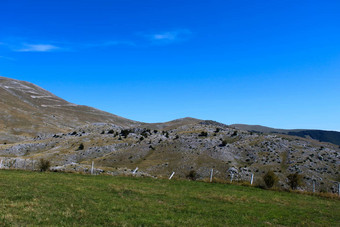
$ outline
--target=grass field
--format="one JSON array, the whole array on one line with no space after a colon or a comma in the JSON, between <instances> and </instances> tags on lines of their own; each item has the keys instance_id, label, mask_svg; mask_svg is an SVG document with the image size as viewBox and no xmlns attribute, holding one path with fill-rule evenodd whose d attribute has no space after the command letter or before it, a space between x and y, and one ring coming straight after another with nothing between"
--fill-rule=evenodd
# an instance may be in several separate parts
<instances>
[{"instance_id":1,"label":"grass field","mask_svg":"<svg viewBox=\"0 0 340 227\"><path fill-rule=\"evenodd\" d=\"M340 200L285 192L279 192L263 190L256 188L225 184L197 182L178 180L167 180L144 178L99 176L59 173L46 173L4 170L0 170L0 226L9 226L16 225L25 226L29 225L88 226L175 226L198 226L255 225L259 226L276 225L294 226L298 225L317 226L340 226Z\"/></svg>"}]
</instances>

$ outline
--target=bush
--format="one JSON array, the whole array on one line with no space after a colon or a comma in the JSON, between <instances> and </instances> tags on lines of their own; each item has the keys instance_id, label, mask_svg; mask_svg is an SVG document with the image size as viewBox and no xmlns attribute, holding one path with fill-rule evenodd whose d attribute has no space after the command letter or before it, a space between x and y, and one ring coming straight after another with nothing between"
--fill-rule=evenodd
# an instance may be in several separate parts
<instances>
[{"instance_id":1,"label":"bush","mask_svg":"<svg viewBox=\"0 0 340 227\"><path fill-rule=\"evenodd\" d=\"M195 170L191 170L187 176L186 177L191 180L196 180L197 178L197 174Z\"/></svg>"},{"instance_id":2,"label":"bush","mask_svg":"<svg viewBox=\"0 0 340 227\"><path fill-rule=\"evenodd\" d=\"M40 159L39 166L40 171L43 172L47 171L50 167L50 161L42 159Z\"/></svg>"},{"instance_id":3,"label":"bush","mask_svg":"<svg viewBox=\"0 0 340 227\"><path fill-rule=\"evenodd\" d=\"M203 137L207 137L208 135L208 133L204 131L203 131L197 136Z\"/></svg>"},{"instance_id":4,"label":"bush","mask_svg":"<svg viewBox=\"0 0 340 227\"><path fill-rule=\"evenodd\" d=\"M127 137L131 132L132 131L128 129L124 129L120 131L122 132L119 134L125 138L127 138Z\"/></svg>"},{"instance_id":5,"label":"bush","mask_svg":"<svg viewBox=\"0 0 340 227\"><path fill-rule=\"evenodd\" d=\"M83 150L84 148L84 147L83 143L81 143L78 148L77 150Z\"/></svg>"},{"instance_id":6,"label":"bush","mask_svg":"<svg viewBox=\"0 0 340 227\"><path fill-rule=\"evenodd\" d=\"M263 179L267 187L267 188L271 188L278 182L278 178L274 172L273 171L269 171L264 175Z\"/></svg>"},{"instance_id":7,"label":"bush","mask_svg":"<svg viewBox=\"0 0 340 227\"><path fill-rule=\"evenodd\" d=\"M302 184L302 176L297 173L293 173L295 174L291 174L287 176L288 181L288 185L292 188L291 189L295 190L296 188Z\"/></svg>"}]
</instances>

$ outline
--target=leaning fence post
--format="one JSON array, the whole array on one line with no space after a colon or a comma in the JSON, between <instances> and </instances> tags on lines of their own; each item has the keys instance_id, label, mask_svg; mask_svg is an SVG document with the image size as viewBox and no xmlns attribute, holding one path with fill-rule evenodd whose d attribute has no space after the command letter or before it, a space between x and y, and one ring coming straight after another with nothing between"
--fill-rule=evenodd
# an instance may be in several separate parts
<instances>
[{"instance_id":1,"label":"leaning fence post","mask_svg":"<svg viewBox=\"0 0 340 227\"><path fill-rule=\"evenodd\" d=\"M251 177L250 184L252 185L253 184L254 174L252 172Z\"/></svg>"},{"instance_id":2,"label":"leaning fence post","mask_svg":"<svg viewBox=\"0 0 340 227\"><path fill-rule=\"evenodd\" d=\"M212 182L213 178L213 169L211 169L210 178L210 182Z\"/></svg>"},{"instance_id":3,"label":"leaning fence post","mask_svg":"<svg viewBox=\"0 0 340 227\"><path fill-rule=\"evenodd\" d=\"M138 172L138 167L135 167L137 168L133 171L133 175L136 174L137 170Z\"/></svg>"},{"instance_id":4,"label":"leaning fence post","mask_svg":"<svg viewBox=\"0 0 340 227\"><path fill-rule=\"evenodd\" d=\"M172 172L171 177L170 175L169 180L171 180L175 173L176 172Z\"/></svg>"}]
</instances>

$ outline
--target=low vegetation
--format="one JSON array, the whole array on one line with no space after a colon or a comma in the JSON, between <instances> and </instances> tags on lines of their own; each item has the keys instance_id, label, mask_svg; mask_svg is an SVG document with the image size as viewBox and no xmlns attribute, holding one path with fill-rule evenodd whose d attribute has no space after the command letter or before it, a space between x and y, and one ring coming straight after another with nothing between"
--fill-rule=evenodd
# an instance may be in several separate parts
<instances>
[{"instance_id":1,"label":"low vegetation","mask_svg":"<svg viewBox=\"0 0 340 227\"><path fill-rule=\"evenodd\" d=\"M267 187L267 188L271 188L278 182L278 178L274 172L273 171L269 171L264 175L263 179Z\"/></svg>"},{"instance_id":2,"label":"low vegetation","mask_svg":"<svg viewBox=\"0 0 340 227\"><path fill-rule=\"evenodd\" d=\"M38 169L42 172L46 172L45 171L49 170L50 166L50 162L49 160L41 159L40 159L38 167L40 168Z\"/></svg>"},{"instance_id":3,"label":"low vegetation","mask_svg":"<svg viewBox=\"0 0 340 227\"><path fill-rule=\"evenodd\" d=\"M99 176L46 172L32 172L9 170L0 170L0 226L23 226L27 225L64 226L154 226L227 226L239 225L258 226L271 225L280 226L337 226L340 222L340 200L294 193L263 190L257 188L226 184L179 180L156 179L150 178Z\"/></svg>"}]
</instances>

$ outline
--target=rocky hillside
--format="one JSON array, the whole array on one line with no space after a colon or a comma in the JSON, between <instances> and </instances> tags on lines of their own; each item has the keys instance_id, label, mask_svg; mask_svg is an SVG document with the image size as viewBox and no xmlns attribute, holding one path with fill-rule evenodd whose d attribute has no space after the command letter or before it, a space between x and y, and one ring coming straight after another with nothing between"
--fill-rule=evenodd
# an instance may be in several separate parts
<instances>
[{"instance_id":1,"label":"rocky hillside","mask_svg":"<svg viewBox=\"0 0 340 227\"><path fill-rule=\"evenodd\" d=\"M235 180L249 181L252 174L254 174L256 183L261 184L262 176L269 170L274 171L280 179L278 187L288 188L286 178L288 174L297 172L303 175L305 184L302 188L311 190L312 179L316 180L318 190L332 191L336 190L335 182L340 181L340 149L338 145L290 135L256 132L246 130L212 121L206 121L190 118L179 119L171 122L150 124L137 122L126 119L88 107L69 103L30 83L1 78L0 82L1 105L0 164L0 168L17 168L36 169L38 160L43 158L51 161L53 170L60 171L72 171L89 172L93 161L95 166L95 172L105 172L109 174L130 174L138 167L136 174L160 177L167 177L175 171L175 177L201 179L208 178L213 168L215 177L226 180L230 180L232 174Z\"/></svg>"},{"instance_id":2,"label":"rocky hillside","mask_svg":"<svg viewBox=\"0 0 340 227\"><path fill-rule=\"evenodd\" d=\"M131 174L132 170L139 167L138 174L167 177L173 172L179 177L186 178L192 170L198 179L208 178L212 167L216 177L223 179L230 179L231 173L235 173L235 179L249 181L252 173L255 177L255 181L259 181L268 170L273 170L280 178L279 186L287 189L286 175L297 172L304 175L305 188L311 190L312 179L316 179L318 189L331 190L336 190L334 182L340 180L340 151L339 146L326 143L321 143L315 140L283 135L261 134L236 129L210 121L201 121L201 122L183 125L169 130L161 130L137 127L133 128L125 128L112 124L92 124L81 127L67 133L59 133L52 136L38 137L28 141L9 145L0 145L0 153L8 167L27 168L32 168L32 160L38 160L44 158L52 161L55 170L89 171L93 160L97 171L105 171L111 174Z\"/></svg>"},{"instance_id":3,"label":"rocky hillside","mask_svg":"<svg viewBox=\"0 0 340 227\"><path fill-rule=\"evenodd\" d=\"M66 132L76 127L86 124L100 122L113 123L120 126L135 126L140 123L130 120L102 111L90 107L73 104L66 101L39 87L31 83L2 77L0 77L0 143L9 143L26 139L27 138L47 133Z\"/></svg>"}]
</instances>

